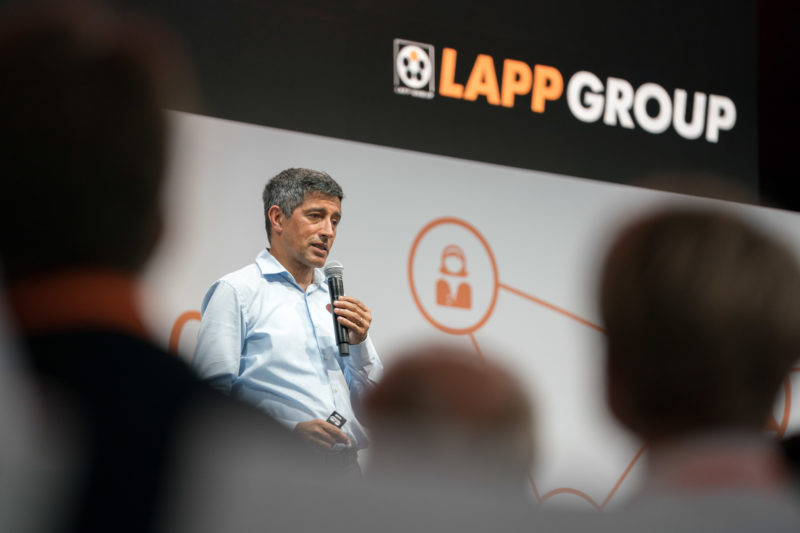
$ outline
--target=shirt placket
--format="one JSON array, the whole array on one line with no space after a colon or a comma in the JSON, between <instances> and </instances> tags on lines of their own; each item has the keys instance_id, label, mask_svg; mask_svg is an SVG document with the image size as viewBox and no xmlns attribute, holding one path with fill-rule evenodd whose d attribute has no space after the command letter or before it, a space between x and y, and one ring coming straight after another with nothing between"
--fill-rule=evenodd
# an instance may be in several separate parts
<instances>
[{"instance_id":1,"label":"shirt placket","mask_svg":"<svg viewBox=\"0 0 800 533\"><path fill-rule=\"evenodd\" d=\"M312 330L320 359L322 371L321 379L327 386L330 393L331 404L338 410L341 406L338 400L341 385L336 383L336 381L331 379L329 372L337 370L333 365L338 367L338 363L329 356L322 348L320 341L320 336L324 326L319 322L319 318L315 317L311 312L312 306L311 296L317 289L312 284L304 294L306 308Z\"/></svg>"}]
</instances>

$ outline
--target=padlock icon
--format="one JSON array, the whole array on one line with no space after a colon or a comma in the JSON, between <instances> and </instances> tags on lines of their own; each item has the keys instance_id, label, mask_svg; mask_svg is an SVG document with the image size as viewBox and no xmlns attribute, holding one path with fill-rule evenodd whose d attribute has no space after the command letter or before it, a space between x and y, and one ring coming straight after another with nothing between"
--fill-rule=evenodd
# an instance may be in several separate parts
<instances>
[{"instance_id":1,"label":"padlock icon","mask_svg":"<svg viewBox=\"0 0 800 533\"><path fill-rule=\"evenodd\" d=\"M461 281L456 288L455 295L453 295L450 282L445 278L440 278L436 283L436 301L438 305L466 309L471 309L471 286L465 281ZM445 275L460 278L467 277L466 262L465 254L461 248L456 245L452 244L445 247L442 253L440 272Z\"/></svg>"}]
</instances>

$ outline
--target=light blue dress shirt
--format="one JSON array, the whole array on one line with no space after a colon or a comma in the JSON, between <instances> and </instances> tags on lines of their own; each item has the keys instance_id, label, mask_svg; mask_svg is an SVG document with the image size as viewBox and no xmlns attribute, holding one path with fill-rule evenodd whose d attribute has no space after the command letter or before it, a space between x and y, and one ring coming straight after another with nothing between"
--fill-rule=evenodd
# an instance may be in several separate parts
<instances>
[{"instance_id":1,"label":"light blue dress shirt","mask_svg":"<svg viewBox=\"0 0 800 533\"><path fill-rule=\"evenodd\" d=\"M342 431L350 438L350 447L363 448L369 444L364 429L355 417L351 402L358 401L383 372L382 364L370 339L350 347L350 356L341 357L336 346L332 315L325 307L331 302L324 274L315 268L312 282L304 292L291 274L265 249L256 258L254 263L223 277L212 285L203 301L201 311L202 318L192 365L201 376L217 388L261 409L292 430L297 423L317 419L325 420L335 410L347 419Z\"/></svg>"}]
</instances>

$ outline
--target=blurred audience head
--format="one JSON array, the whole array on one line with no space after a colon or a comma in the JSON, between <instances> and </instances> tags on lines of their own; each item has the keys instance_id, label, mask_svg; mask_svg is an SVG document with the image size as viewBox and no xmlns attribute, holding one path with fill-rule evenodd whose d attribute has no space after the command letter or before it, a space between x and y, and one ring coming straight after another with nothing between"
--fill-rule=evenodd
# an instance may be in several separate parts
<instances>
[{"instance_id":1,"label":"blurred audience head","mask_svg":"<svg viewBox=\"0 0 800 533\"><path fill-rule=\"evenodd\" d=\"M800 273L795 257L777 241L731 214L695 209L671 208L640 218L623 229L610 248L601 277L600 306L607 333L607 375L610 408L623 423L650 443L710 430L758 430L764 427L780 384L800 353Z\"/></svg>"},{"instance_id":2,"label":"blurred audience head","mask_svg":"<svg viewBox=\"0 0 800 533\"><path fill-rule=\"evenodd\" d=\"M8 281L47 271L67 268L100 267L129 272L138 272L151 253L162 226L159 199L165 168L167 130L163 108L189 93L178 50L167 33L149 21L117 16L84 3L60 3L44 7L22 8L6 13L0 25L0 190L0 252Z\"/></svg>"},{"instance_id":3,"label":"blurred audience head","mask_svg":"<svg viewBox=\"0 0 800 533\"><path fill-rule=\"evenodd\" d=\"M490 363L480 360L474 352L446 346L433 345L419 348L401 355L368 397L364 406L364 417L371 430L372 440L369 473L378 478L385 476L428 476L430 481L457 485L465 483L485 484L493 489L505 487L522 493L528 478L533 458L532 412L522 388L509 373Z\"/></svg>"}]
</instances>

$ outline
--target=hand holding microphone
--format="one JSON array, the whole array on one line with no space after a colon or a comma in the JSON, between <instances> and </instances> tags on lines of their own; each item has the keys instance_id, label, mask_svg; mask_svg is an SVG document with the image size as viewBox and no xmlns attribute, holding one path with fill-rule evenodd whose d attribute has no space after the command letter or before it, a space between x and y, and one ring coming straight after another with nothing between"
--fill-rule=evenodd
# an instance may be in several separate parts
<instances>
[{"instance_id":1,"label":"hand holding microphone","mask_svg":"<svg viewBox=\"0 0 800 533\"><path fill-rule=\"evenodd\" d=\"M336 340L341 355L349 355L349 344L359 344L366 339L372 318L370 309L356 298L344 295L343 282L342 283L343 269L342 264L336 261L332 261L325 266L324 271L328 284L331 300L334 325Z\"/></svg>"}]
</instances>

